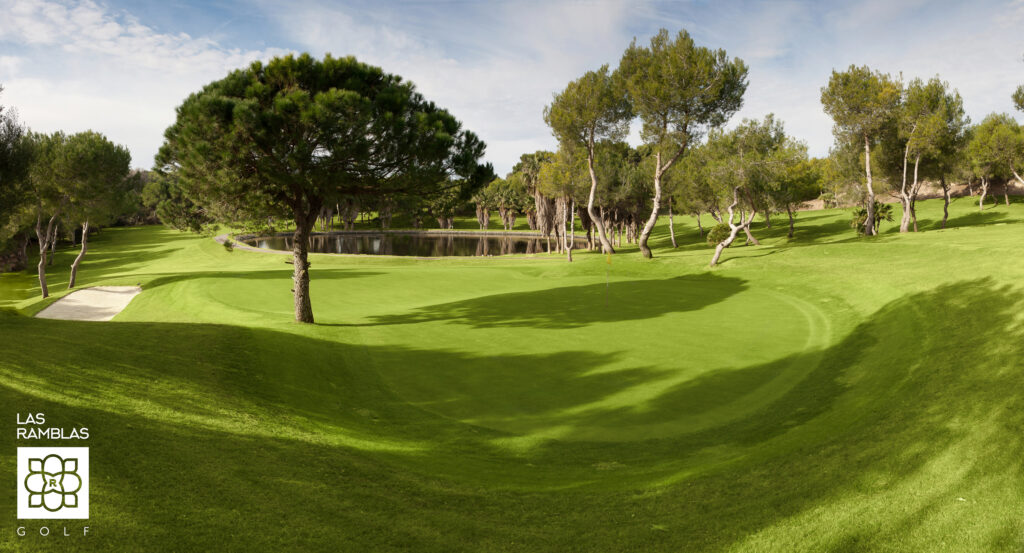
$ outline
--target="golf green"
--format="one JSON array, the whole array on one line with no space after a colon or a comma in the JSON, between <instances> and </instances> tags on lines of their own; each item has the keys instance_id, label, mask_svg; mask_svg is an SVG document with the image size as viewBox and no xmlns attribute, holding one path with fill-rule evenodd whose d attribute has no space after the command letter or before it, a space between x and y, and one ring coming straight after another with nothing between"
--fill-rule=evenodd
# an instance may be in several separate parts
<instances>
[{"instance_id":1,"label":"golf green","mask_svg":"<svg viewBox=\"0 0 1024 553\"><path fill-rule=\"evenodd\" d=\"M1024 547L1024 468L1024 429L1022 204L988 206L980 214L973 197L954 200L948 229L939 230L940 200L920 205L921 233L900 234L888 223L877 238L856 237L848 209L799 213L796 239L788 240L784 219L754 225L763 245L730 247L716 269L691 217L676 217L679 248L671 248L664 219L653 237L655 259L645 261L631 245L611 257L579 251L571 264L558 255L447 259L313 255L311 294L317 325L291 323L290 266L283 255L226 249L211 239L155 227L105 229L95 238L79 275L80 285L141 285L143 291L112 322L76 322L30 318L45 306L31 273L0 274L0 411L0 481L15 481L15 415L42 411L53 426L90 428L91 482L90 535L73 539L0 529L0 549L94 551L324 550L373 551L1014 551ZM62 290L74 249L59 250L50 277L52 290ZM0 518L14 520L14 485L0 487Z\"/></svg>"}]
</instances>

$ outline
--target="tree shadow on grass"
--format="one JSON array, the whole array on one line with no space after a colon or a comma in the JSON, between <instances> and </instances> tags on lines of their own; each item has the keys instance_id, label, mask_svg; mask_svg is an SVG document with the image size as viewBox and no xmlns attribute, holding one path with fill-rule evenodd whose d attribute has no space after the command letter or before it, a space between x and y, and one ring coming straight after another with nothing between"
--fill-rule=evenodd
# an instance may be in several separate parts
<instances>
[{"instance_id":1,"label":"tree shadow on grass","mask_svg":"<svg viewBox=\"0 0 1024 553\"><path fill-rule=\"evenodd\" d=\"M410 313L379 316L370 324L378 325L412 324L435 321L446 321L480 328L499 327L574 328L596 323L654 318L669 313L698 310L726 299L746 289L743 279L706 274L660 279L618 281L494 295L420 308Z\"/></svg>"},{"instance_id":2,"label":"tree shadow on grass","mask_svg":"<svg viewBox=\"0 0 1024 553\"><path fill-rule=\"evenodd\" d=\"M954 227L965 227L991 224L1006 221L1010 214L1005 210L997 210L993 208L989 208L984 211L976 211L971 213L950 218L947 222L947 228Z\"/></svg>"},{"instance_id":3,"label":"tree shadow on grass","mask_svg":"<svg viewBox=\"0 0 1024 553\"><path fill-rule=\"evenodd\" d=\"M207 550L222 547L225 534L239 550L325 550L344 545L355 550L687 551L940 549L948 542L963 550L1020 549L1020 532L1013 532L1022 484L1024 375L1020 370L1024 333L1017 319L1024 293L978 278L907 296L879 309L834 346L763 365L723 370L681 383L649 401L611 415L665 419L714 410L716 404L743 403L745 391L762 389L795 364L800 370L794 383L768 404L718 427L674 437L625 443L550 441L532 450L512 453L488 445L499 433L434 414L441 401L465 401L471 391L439 393L434 406L412 407L375 376L381 366L399 365L406 377L435 378L432 367L470 374L529 405L536 375L564 371L567 408L642 382L651 366L594 374L603 360L587 351L495 356L495 366L508 365L506 376L480 369L489 355L400 347L361 347L268 330L225 326L146 323L94 324L36 320L0 314L0 403L28 412L43 411L54 426L88 426L92 431L92 523L105 530L68 544L68 550ZM741 347L743 337L729 336L701 347ZM0 463L0 479L14 481L14 462ZM1002 503L1006 520L991 521L991 502ZM362 447L372 443L410 445L409 451ZM14 501L0 502L0 517L14 517Z\"/></svg>"},{"instance_id":4,"label":"tree shadow on grass","mask_svg":"<svg viewBox=\"0 0 1024 553\"><path fill-rule=\"evenodd\" d=\"M149 279L144 286L146 290L185 281L205 279L273 280L280 280L282 288L290 285L293 275L292 269L271 270L241 271L201 271L182 273L173 273L154 275L140 275ZM383 274L379 272L354 269L336 268L334 269L318 269L311 271L311 282L323 280L334 280L369 277Z\"/></svg>"}]
</instances>

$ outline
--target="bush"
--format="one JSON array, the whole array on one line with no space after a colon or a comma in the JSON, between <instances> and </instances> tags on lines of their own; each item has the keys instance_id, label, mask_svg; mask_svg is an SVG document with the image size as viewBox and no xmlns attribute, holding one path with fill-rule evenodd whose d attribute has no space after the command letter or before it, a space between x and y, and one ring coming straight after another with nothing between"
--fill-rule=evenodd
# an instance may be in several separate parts
<instances>
[{"instance_id":1,"label":"bush","mask_svg":"<svg viewBox=\"0 0 1024 553\"><path fill-rule=\"evenodd\" d=\"M729 225L724 223L721 223L712 228L710 232L707 235L707 243L713 246L716 245L726 239L731 234L731 229Z\"/></svg>"},{"instance_id":2,"label":"bush","mask_svg":"<svg viewBox=\"0 0 1024 553\"><path fill-rule=\"evenodd\" d=\"M874 201L874 208L875 230L880 229L880 224L883 220L890 222L894 221L892 205ZM859 235L864 233L864 227L867 217L867 209L863 207L853 211L853 216L851 220L851 227L855 229Z\"/></svg>"},{"instance_id":3,"label":"bush","mask_svg":"<svg viewBox=\"0 0 1024 553\"><path fill-rule=\"evenodd\" d=\"M233 247L234 245L231 239L226 239L223 243L225 250L229 252L233 251Z\"/></svg>"}]
</instances>

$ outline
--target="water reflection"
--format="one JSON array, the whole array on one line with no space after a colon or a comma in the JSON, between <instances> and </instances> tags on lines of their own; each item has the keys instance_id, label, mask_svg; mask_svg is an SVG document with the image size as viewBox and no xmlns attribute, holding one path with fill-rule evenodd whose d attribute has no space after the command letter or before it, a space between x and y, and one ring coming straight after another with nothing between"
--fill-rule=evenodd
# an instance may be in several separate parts
<instances>
[{"instance_id":1,"label":"water reflection","mask_svg":"<svg viewBox=\"0 0 1024 553\"><path fill-rule=\"evenodd\" d=\"M315 235L310 238L310 251L316 253L361 254L428 257L467 256L483 256L542 253L548 251L549 241L544 238L525 236L503 235L400 233L367 233L347 234L325 234ZM243 242L252 246L278 250L290 250L292 246L292 236L274 236L250 239ZM576 249L586 247L586 240L576 240ZM556 241L552 238L549 245L554 251Z\"/></svg>"}]
</instances>

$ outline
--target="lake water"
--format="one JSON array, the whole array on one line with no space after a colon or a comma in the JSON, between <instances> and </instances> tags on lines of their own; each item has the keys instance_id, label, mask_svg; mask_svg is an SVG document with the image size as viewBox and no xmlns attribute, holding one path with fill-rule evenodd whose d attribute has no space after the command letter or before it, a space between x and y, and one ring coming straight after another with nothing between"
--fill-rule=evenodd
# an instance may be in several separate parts
<instances>
[{"instance_id":1,"label":"lake water","mask_svg":"<svg viewBox=\"0 0 1024 553\"><path fill-rule=\"evenodd\" d=\"M540 253L547 251L547 240L543 238L511 235L490 235L466 233L452 234L427 233L336 233L312 236L310 251L316 253L387 255L424 257L477 256ZM251 246L279 250L291 250L292 240L290 236L257 237L243 242ZM585 247L586 241L578 238L575 248ZM555 248L555 241L552 235L551 246Z\"/></svg>"}]
</instances>

